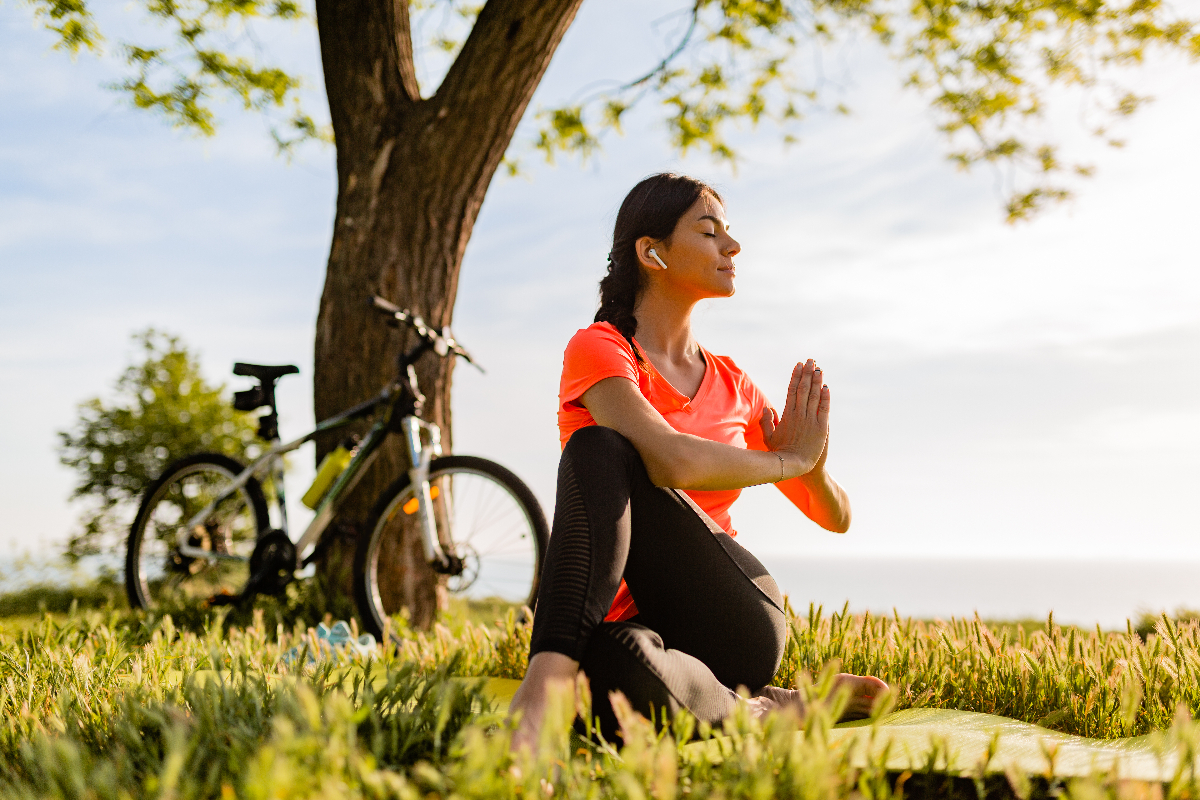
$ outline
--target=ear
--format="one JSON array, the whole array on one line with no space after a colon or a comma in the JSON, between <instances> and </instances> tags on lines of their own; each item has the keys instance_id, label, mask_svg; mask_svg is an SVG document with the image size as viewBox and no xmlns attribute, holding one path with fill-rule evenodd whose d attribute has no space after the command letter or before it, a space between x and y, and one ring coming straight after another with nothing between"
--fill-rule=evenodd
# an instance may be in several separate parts
<instances>
[{"instance_id":1,"label":"ear","mask_svg":"<svg viewBox=\"0 0 1200 800\"><path fill-rule=\"evenodd\" d=\"M663 242L647 236L638 238L635 244L635 248L640 264L647 269L655 272L662 271L662 267L654 258L649 255L649 249L655 248L660 258L664 257L663 249L665 246Z\"/></svg>"}]
</instances>

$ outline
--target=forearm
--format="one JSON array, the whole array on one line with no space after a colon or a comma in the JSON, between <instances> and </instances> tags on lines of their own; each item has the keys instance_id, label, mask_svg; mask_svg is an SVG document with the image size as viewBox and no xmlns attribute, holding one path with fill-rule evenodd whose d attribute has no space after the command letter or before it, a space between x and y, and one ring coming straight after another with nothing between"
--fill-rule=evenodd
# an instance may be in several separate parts
<instances>
[{"instance_id":1,"label":"forearm","mask_svg":"<svg viewBox=\"0 0 1200 800\"><path fill-rule=\"evenodd\" d=\"M851 521L851 508L847 493L820 464L809 472L795 479L777 485L779 489L812 520L825 529L839 533L844 533L849 529Z\"/></svg>"},{"instance_id":2,"label":"forearm","mask_svg":"<svg viewBox=\"0 0 1200 800\"><path fill-rule=\"evenodd\" d=\"M641 456L651 480L657 486L689 490L718 490L737 489L797 477L813 469L819 456L819 449L807 461L802 454L781 449L780 453L749 450L675 431L639 392L635 384L622 378L614 377L600 381L582 395L581 400L597 424L614 429L630 441Z\"/></svg>"},{"instance_id":3,"label":"forearm","mask_svg":"<svg viewBox=\"0 0 1200 800\"><path fill-rule=\"evenodd\" d=\"M651 446L640 447L634 442L646 466L650 479L655 485L687 490L727 490L791 479L811 470L813 465L803 463L801 458L791 453L779 454L757 450L750 450L716 442L687 434L675 433L652 441Z\"/></svg>"}]
</instances>

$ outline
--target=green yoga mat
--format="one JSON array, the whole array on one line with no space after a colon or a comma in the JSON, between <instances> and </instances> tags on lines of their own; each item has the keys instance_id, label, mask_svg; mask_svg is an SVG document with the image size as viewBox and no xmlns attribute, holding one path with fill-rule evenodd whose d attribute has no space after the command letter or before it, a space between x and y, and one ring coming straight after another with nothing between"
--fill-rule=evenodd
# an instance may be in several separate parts
<instances>
[{"instance_id":1,"label":"green yoga mat","mask_svg":"<svg viewBox=\"0 0 1200 800\"><path fill-rule=\"evenodd\" d=\"M1058 732L1008 718L972 712L940 709L910 709L887 714L873 731L868 721L841 723L832 729L830 740L835 746L852 748L852 761L864 766L869 754L880 754L888 747L887 768L896 771L925 771L932 755L938 755L934 767L938 773L967 776L977 775L995 735L999 733L997 749L985 772L998 774L1009 770L1029 776L1052 774L1057 777L1085 777L1099 770L1127 779L1142 781L1169 781L1179 764L1176 754L1159 754L1151 736L1117 740L1090 739ZM496 703L505 712L520 681L488 678L484 690ZM694 749L706 746L700 742L687 746Z\"/></svg>"},{"instance_id":2,"label":"green yoga mat","mask_svg":"<svg viewBox=\"0 0 1200 800\"><path fill-rule=\"evenodd\" d=\"M1173 754L1159 754L1152 736L1113 740L1091 739L1062 733L1005 717L971 712L941 709L910 709L885 715L878 724L873 743L868 722L842 723L832 731L831 741L856 748L859 762L865 762L868 749L877 754L890 745L887 761L889 770L925 770L932 754L940 752L934 768L939 772L957 775L978 775L994 737L999 734L996 751L985 771L991 773L1010 771L1027 775L1052 775L1058 777L1084 777L1101 770L1125 779L1144 781L1168 781L1174 773L1179 759Z\"/></svg>"}]
</instances>

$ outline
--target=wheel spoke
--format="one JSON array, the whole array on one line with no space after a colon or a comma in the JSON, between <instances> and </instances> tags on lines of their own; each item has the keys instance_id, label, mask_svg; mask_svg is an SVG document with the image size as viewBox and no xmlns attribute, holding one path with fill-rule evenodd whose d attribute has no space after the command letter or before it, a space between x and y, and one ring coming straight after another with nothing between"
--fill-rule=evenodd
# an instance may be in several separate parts
<instances>
[{"instance_id":1,"label":"wheel spoke","mask_svg":"<svg viewBox=\"0 0 1200 800\"><path fill-rule=\"evenodd\" d=\"M452 456L436 461L429 481L442 492L451 529L448 534L455 553L465 562L463 574L448 579L448 589L457 596L475 598L495 597L506 602L524 604L532 601L531 593L546 535L543 514L535 502L527 508L528 490L518 482L521 492L505 483L513 479L500 476L506 472L481 459ZM387 514L396 515L415 493L408 485L385 506L385 516L375 522L371 535L363 539L356 562L364 571L356 580L360 609L368 627L380 627L389 613L397 611L396 582L387 559L394 558L391 547L383 544L401 534L385 519Z\"/></svg>"},{"instance_id":2,"label":"wheel spoke","mask_svg":"<svg viewBox=\"0 0 1200 800\"><path fill-rule=\"evenodd\" d=\"M223 456L192 456L171 465L151 489L131 533L126 576L131 602L144 607L198 606L215 593L222 591L238 592L249 578L247 562L187 556L177 550L183 525L211 504L242 469L237 463ZM265 505L258 482L251 480L217 505L207 521L195 530L184 532L184 540L190 547L218 554L248 558L257 537L260 509L265 513Z\"/></svg>"}]
</instances>

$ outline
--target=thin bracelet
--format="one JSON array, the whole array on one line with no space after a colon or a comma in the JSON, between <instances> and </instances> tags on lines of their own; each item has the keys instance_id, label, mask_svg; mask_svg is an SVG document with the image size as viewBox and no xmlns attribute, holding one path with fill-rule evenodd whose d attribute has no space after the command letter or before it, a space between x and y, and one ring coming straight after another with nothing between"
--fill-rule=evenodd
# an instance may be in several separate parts
<instances>
[{"instance_id":1,"label":"thin bracelet","mask_svg":"<svg viewBox=\"0 0 1200 800\"><path fill-rule=\"evenodd\" d=\"M782 455L777 452L773 453L776 455L780 462L781 470L779 482L783 482L785 473L784 460Z\"/></svg>"}]
</instances>

